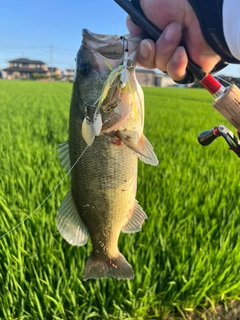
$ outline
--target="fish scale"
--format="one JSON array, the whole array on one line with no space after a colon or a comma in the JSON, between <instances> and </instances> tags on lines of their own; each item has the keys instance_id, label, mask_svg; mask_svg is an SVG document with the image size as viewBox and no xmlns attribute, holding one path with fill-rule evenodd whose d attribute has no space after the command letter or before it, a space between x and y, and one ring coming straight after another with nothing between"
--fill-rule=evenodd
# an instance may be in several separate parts
<instances>
[{"instance_id":1,"label":"fish scale","mask_svg":"<svg viewBox=\"0 0 240 320\"><path fill-rule=\"evenodd\" d=\"M60 206L57 218L57 227L64 239L73 245L80 246L84 245L90 236L92 244L92 254L88 257L83 274L83 279L95 278L114 277L118 279L131 279L135 276L132 267L120 252L118 248L118 239L121 231L127 233L140 232L143 222L147 217L135 198L137 185L138 158L148 164L157 165L158 161L150 143L143 134L144 106L142 89L137 82L134 70L136 53L140 38L128 38L128 62L124 53L126 42L125 36L121 47L117 36L110 36L98 35L84 29L82 44L77 56L76 80L73 85L69 124L69 140L59 146L59 158L68 171L71 166L71 187ZM115 101L119 103L113 103L110 109L103 109L105 105ZM124 82L119 87L121 75L124 71ZM98 121L96 130L94 121ZM99 111L95 118L95 110ZM129 70L126 65L130 65Z\"/></svg>"}]
</instances>

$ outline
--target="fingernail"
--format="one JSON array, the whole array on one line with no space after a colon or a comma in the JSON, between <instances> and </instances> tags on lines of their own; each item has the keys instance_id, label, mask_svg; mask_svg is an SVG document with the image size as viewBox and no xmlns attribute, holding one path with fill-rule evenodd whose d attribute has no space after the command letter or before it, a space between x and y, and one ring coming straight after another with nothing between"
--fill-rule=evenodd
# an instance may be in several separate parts
<instances>
[{"instance_id":1,"label":"fingernail","mask_svg":"<svg viewBox=\"0 0 240 320\"><path fill-rule=\"evenodd\" d=\"M174 38L178 36L181 31L181 25L179 23L175 22L174 22L169 25L168 26L165 33L165 39L169 41L174 39Z\"/></svg>"},{"instance_id":2,"label":"fingernail","mask_svg":"<svg viewBox=\"0 0 240 320\"><path fill-rule=\"evenodd\" d=\"M143 40L140 45L140 49L139 50L141 57L146 59L147 58L150 56L152 49L151 45L150 44L147 40Z\"/></svg>"},{"instance_id":3,"label":"fingernail","mask_svg":"<svg viewBox=\"0 0 240 320\"><path fill-rule=\"evenodd\" d=\"M184 56L185 55L185 51L184 47L180 46L179 46L176 51L174 55L173 56L173 61L174 63L178 63Z\"/></svg>"}]
</instances>

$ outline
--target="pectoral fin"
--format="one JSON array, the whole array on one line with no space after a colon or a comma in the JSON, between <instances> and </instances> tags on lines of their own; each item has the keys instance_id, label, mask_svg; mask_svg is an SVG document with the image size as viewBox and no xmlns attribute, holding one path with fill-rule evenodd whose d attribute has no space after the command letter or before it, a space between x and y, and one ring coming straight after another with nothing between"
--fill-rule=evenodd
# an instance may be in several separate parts
<instances>
[{"instance_id":1,"label":"pectoral fin","mask_svg":"<svg viewBox=\"0 0 240 320\"><path fill-rule=\"evenodd\" d=\"M59 148L57 150L59 154L57 157L60 159L60 162L64 169L66 169L68 172L70 169L70 164L69 147L69 143L70 142L66 141L60 144L59 143Z\"/></svg>"},{"instance_id":2,"label":"pectoral fin","mask_svg":"<svg viewBox=\"0 0 240 320\"><path fill-rule=\"evenodd\" d=\"M131 137L123 132L119 131L115 131L115 135L119 137L128 148L137 153L141 161L145 162L144 163L156 166L159 164L157 157L153 150L153 148L151 144L146 137L145 137L143 133L137 144L134 143Z\"/></svg>"},{"instance_id":3,"label":"pectoral fin","mask_svg":"<svg viewBox=\"0 0 240 320\"><path fill-rule=\"evenodd\" d=\"M86 227L82 221L78 212L72 195L72 191L69 190L59 208L59 212L57 216L56 221L57 228L60 233L65 240L72 245L77 246L81 246L85 245L88 239L88 232Z\"/></svg>"},{"instance_id":4,"label":"pectoral fin","mask_svg":"<svg viewBox=\"0 0 240 320\"><path fill-rule=\"evenodd\" d=\"M147 138L146 138L144 134L142 134L142 135L139 142L140 149L143 150L143 154L140 154L139 156L140 160L147 164L154 165L152 166L157 166L159 163L158 159L155 153L151 144Z\"/></svg>"},{"instance_id":5,"label":"pectoral fin","mask_svg":"<svg viewBox=\"0 0 240 320\"><path fill-rule=\"evenodd\" d=\"M122 228L122 232L127 233L133 233L138 232L141 230L142 226L142 224L147 217L147 216L140 205L138 203L136 199L135 201L135 205L133 213L126 225Z\"/></svg>"}]
</instances>

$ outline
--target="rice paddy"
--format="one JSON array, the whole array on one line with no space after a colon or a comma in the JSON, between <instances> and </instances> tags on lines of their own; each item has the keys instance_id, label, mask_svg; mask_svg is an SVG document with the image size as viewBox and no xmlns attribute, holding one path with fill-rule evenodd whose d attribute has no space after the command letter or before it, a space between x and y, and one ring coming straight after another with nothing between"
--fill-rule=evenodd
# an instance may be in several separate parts
<instances>
[{"instance_id":1,"label":"rice paddy","mask_svg":"<svg viewBox=\"0 0 240 320\"><path fill-rule=\"evenodd\" d=\"M135 270L135 279L130 281L119 281L112 279L82 281L82 273L85 262L91 250L90 240L85 247L72 247L65 242L56 229L55 222L58 207L69 188L69 178L65 179L47 201L18 228L0 240L0 319L42 319L166 319L170 314L173 319L185 319L187 312L204 310L218 303L226 303L240 299L240 232L239 161L236 155L228 150L226 142L220 138L206 148L197 143L197 134L222 123L232 130L236 130L211 107L212 97L202 89L145 88L145 134L151 142L160 161L159 167L151 167L139 162L139 170L137 199L148 215L141 232L134 234L121 234L118 247ZM68 117L72 85L68 83L48 83L1 80L0 85L0 237L24 219L44 201L65 175L56 156L57 145L68 139Z\"/></svg>"}]
</instances>

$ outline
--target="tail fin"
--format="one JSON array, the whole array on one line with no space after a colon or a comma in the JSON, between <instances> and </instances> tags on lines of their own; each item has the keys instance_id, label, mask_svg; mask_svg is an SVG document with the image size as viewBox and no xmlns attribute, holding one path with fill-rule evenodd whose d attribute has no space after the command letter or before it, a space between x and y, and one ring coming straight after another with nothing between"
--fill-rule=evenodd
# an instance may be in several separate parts
<instances>
[{"instance_id":1,"label":"tail fin","mask_svg":"<svg viewBox=\"0 0 240 320\"><path fill-rule=\"evenodd\" d=\"M89 257L86 263L83 274L83 280L87 280L90 278L97 278L113 277L120 280L121 279L133 279L134 277L134 272L131 265L128 263L124 256L120 253L119 253L117 257L111 258L107 260L102 260L97 256L92 253Z\"/></svg>"}]
</instances>

